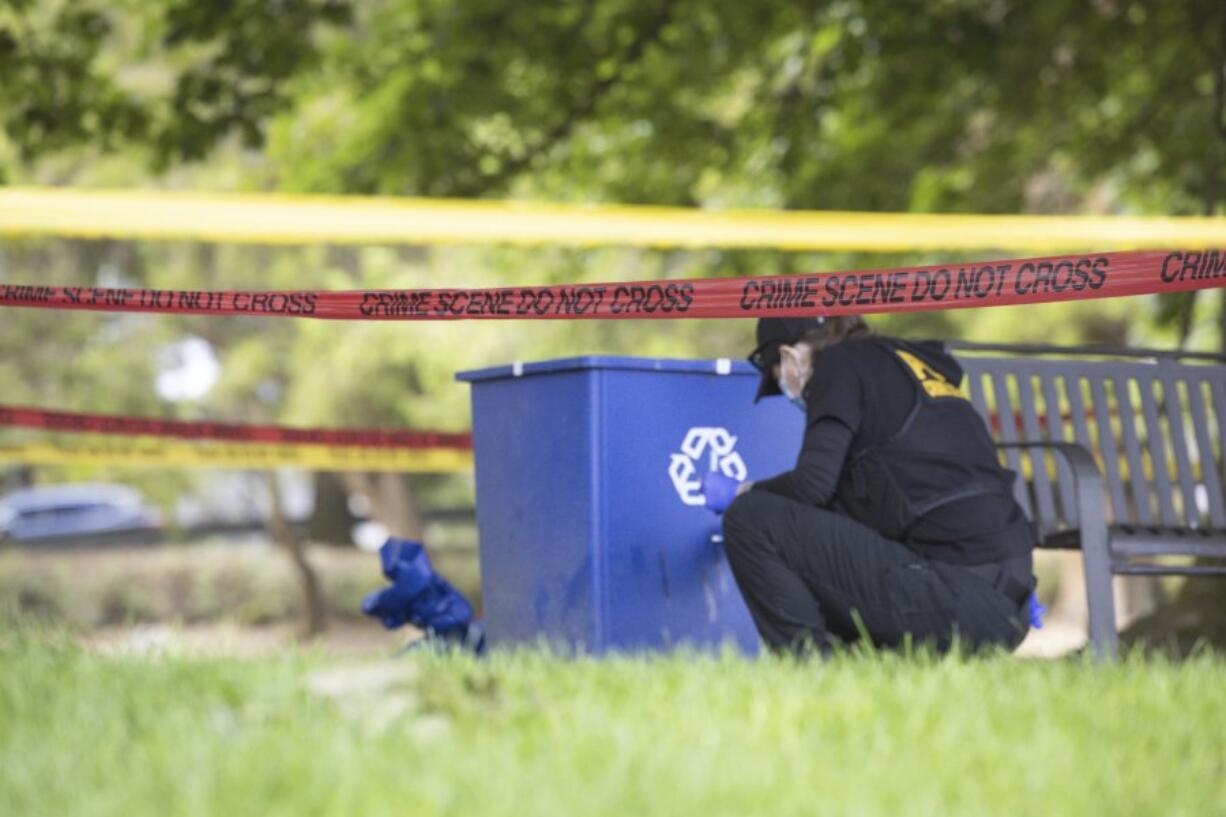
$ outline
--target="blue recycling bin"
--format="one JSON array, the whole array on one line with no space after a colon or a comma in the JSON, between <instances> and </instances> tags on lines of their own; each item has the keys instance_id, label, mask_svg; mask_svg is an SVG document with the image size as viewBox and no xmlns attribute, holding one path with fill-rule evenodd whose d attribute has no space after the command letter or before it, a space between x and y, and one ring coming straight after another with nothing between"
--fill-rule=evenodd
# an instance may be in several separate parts
<instances>
[{"instance_id":1,"label":"blue recycling bin","mask_svg":"<svg viewBox=\"0 0 1226 817\"><path fill-rule=\"evenodd\" d=\"M588 654L668 649L682 645L703 649L734 643L749 655L758 652L758 637L722 551L719 519L702 505L700 481L703 470L718 469L736 478L762 479L793 467L803 428L803 415L782 398L753 403L759 375L749 364L724 360L668 360L591 356L503 366L459 373L457 379L471 384L482 589L489 644L494 647L543 642Z\"/></svg>"}]
</instances>

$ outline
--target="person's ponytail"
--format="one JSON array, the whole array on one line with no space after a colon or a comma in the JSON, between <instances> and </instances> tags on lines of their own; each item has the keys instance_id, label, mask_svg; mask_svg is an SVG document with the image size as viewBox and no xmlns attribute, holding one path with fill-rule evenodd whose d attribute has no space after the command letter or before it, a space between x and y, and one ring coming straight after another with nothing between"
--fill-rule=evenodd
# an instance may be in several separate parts
<instances>
[{"instance_id":1,"label":"person's ponytail","mask_svg":"<svg viewBox=\"0 0 1226 817\"><path fill-rule=\"evenodd\" d=\"M821 325L807 332L800 340L811 348L815 359L824 350L840 342L853 339L872 336L874 333L861 316L839 316L827 318Z\"/></svg>"}]
</instances>

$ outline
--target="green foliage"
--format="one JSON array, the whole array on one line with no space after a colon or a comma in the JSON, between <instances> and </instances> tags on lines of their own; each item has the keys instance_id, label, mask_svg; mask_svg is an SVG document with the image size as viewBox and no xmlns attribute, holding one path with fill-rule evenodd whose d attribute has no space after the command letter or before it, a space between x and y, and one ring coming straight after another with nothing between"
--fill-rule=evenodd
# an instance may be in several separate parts
<instances>
[{"instance_id":1,"label":"green foliage","mask_svg":"<svg viewBox=\"0 0 1226 817\"><path fill-rule=\"evenodd\" d=\"M73 151L85 154L148 148L142 151L160 171L176 162L201 159L232 133L248 148L262 145L264 121L288 106L291 81L317 59L315 29L347 23L351 12L344 0L288 0L274 4L250 0L207 5L186 0L154 4L132 2L104 3L93 0L1 0L0 13L0 124L23 165L40 157Z\"/></svg>"},{"instance_id":2,"label":"green foliage","mask_svg":"<svg viewBox=\"0 0 1226 817\"><path fill-rule=\"evenodd\" d=\"M1216 2L984 3L973 0L932 3L862 0L821 4L613 0L534 7L494 0L463 3L387 0L362 5L347 35L330 38L320 70L304 78L296 109L276 119L271 147L281 185L297 190L496 196L509 192L565 199L880 210L1017 211L1136 207L1164 212L1199 212L1215 197L1221 154L1222 7Z\"/></svg>"},{"instance_id":3,"label":"green foliage","mask_svg":"<svg viewBox=\"0 0 1226 817\"><path fill-rule=\"evenodd\" d=\"M1217 210L1222 163L1226 7L1212 0L1079 2L855 0L825 3L641 0L528 4L497 0L244 0L226 4L0 0L0 172L19 182L400 194L752 207L936 211L1197 213ZM467 425L467 391L450 379L458 368L583 352L676 356L739 356L752 344L749 321L402 325L160 317L120 318L8 310L0 327L0 378L8 401L178 417L461 428ZM453 286L744 275L956 260L948 255L794 255L768 251L655 252L615 248L286 248L39 241L0 246L0 281L227 288L331 288ZM979 339L1213 345L1221 336L1219 298L1197 312L1189 295L1169 298L899 316L880 322L889 332ZM167 345L190 334L207 339L223 363L223 378L203 401L170 405L155 395L152 379Z\"/></svg>"},{"instance_id":4,"label":"green foliage","mask_svg":"<svg viewBox=\"0 0 1226 817\"><path fill-rule=\"evenodd\" d=\"M101 63L114 27L112 16L86 0L38 3L27 0L3 0L0 4L0 114L0 126L14 148L18 161L27 162L46 154L91 143L102 148L113 148L143 132L148 122L147 112ZM4 165L0 162L0 181L5 180Z\"/></svg>"},{"instance_id":5,"label":"green foliage","mask_svg":"<svg viewBox=\"0 0 1226 817\"><path fill-rule=\"evenodd\" d=\"M1080 662L1027 662L1001 657L976 660L858 654L823 664L685 656L653 659L567 660L536 652L494 656L488 661L422 655L345 667L304 654L252 661L167 654L100 657L53 637L18 629L0 642L0 800L9 812L27 815L263 814L378 815L739 815L748 814L977 815L999 813L1170 815L1217 813L1226 793L1220 736L1226 725L1223 660L1205 655L1180 665L1134 658L1115 668Z\"/></svg>"},{"instance_id":6,"label":"green foliage","mask_svg":"<svg viewBox=\"0 0 1226 817\"><path fill-rule=\"evenodd\" d=\"M190 0L177 0L164 4L160 23L163 27L162 48L175 55L192 54L177 73L160 128L154 134L159 165L164 168L174 161L202 159L229 134L236 134L244 147L257 148L263 144L263 122L290 105L290 87L295 76L312 68L318 53L312 33L316 28L344 24L350 19L350 8L344 0L287 0L273 4L257 0L242 0L220 4L204 4Z\"/></svg>"},{"instance_id":7,"label":"green foliage","mask_svg":"<svg viewBox=\"0 0 1226 817\"><path fill-rule=\"evenodd\" d=\"M273 182L283 189L477 196L524 194L566 199L858 209L993 211L1139 208L1161 212L1201 212L1218 198L1222 145L1223 8L1213 0L1075 2L855 0L821 4L621 0L526 5L505 0L292 0L285 2L101 4L86 0L6 0L0 7L0 118L23 163L76 146L102 151L141 148L156 166L204 158L231 135L257 149L270 125Z\"/></svg>"}]
</instances>

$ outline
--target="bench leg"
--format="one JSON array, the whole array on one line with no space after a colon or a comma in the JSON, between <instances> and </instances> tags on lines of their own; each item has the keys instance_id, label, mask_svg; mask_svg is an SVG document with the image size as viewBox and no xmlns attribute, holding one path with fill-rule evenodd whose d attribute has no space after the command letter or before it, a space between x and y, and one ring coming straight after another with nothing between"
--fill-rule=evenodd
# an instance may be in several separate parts
<instances>
[{"instance_id":1,"label":"bench leg","mask_svg":"<svg viewBox=\"0 0 1226 817\"><path fill-rule=\"evenodd\" d=\"M1100 661L1112 661L1117 657L1118 649L1112 579L1113 575L1107 532L1104 528L1083 530L1082 548L1089 618L1089 639L1096 658Z\"/></svg>"},{"instance_id":2,"label":"bench leg","mask_svg":"<svg viewBox=\"0 0 1226 817\"><path fill-rule=\"evenodd\" d=\"M999 448L1040 449L1054 451L1065 459L1073 474L1076 498L1078 529L1083 558L1089 616L1089 638L1096 658L1100 661L1115 660L1118 645L1112 585L1113 567L1105 509L1105 497L1101 473L1090 451L1079 444L1063 442L1019 442L999 444Z\"/></svg>"}]
</instances>

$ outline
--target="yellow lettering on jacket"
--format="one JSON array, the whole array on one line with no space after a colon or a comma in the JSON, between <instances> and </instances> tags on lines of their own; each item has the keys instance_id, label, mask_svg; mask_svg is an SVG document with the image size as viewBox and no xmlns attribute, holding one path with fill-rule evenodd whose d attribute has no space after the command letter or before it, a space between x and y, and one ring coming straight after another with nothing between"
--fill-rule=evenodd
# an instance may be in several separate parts
<instances>
[{"instance_id":1,"label":"yellow lettering on jacket","mask_svg":"<svg viewBox=\"0 0 1226 817\"><path fill-rule=\"evenodd\" d=\"M958 388L952 384L936 370L911 353L900 350L894 350L900 359L909 367L927 394L933 397L955 397L965 399Z\"/></svg>"}]
</instances>

